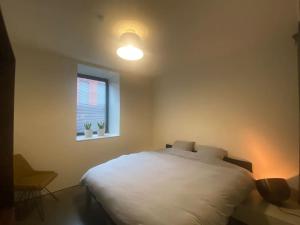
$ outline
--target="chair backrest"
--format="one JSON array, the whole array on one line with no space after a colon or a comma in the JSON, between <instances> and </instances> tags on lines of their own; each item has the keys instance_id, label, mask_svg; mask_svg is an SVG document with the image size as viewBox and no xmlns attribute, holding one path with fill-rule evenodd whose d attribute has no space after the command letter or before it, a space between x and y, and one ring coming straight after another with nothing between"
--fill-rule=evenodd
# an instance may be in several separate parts
<instances>
[{"instance_id":1,"label":"chair backrest","mask_svg":"<svg viewBox=\"0 0 300 225\"><path fill-rule=\"evenodd\" d=\"M32 168L26 160L21 154L18 154L14 155L14 178L15 180L19 178L21 178L25 176L29 176L29 175L33 174L34 170Z\"/></svg>"}]
</instances>

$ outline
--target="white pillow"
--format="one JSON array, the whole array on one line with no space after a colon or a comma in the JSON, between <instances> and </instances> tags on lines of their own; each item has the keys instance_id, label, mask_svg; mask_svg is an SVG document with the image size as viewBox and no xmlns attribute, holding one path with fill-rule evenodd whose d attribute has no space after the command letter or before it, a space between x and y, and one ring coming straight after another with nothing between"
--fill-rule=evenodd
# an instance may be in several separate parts
<instances>
[{"instance_id":1,"label":"white pillow","mask_svg":"<svg viewBox=\"0 0 300 225\"><path fill-rule=\"evenodd\" d=\"M172 148L175 149L189 151L194 151L195 142L186 141L182 141L176 140L173 145Z\"/></svg>"},{"instance_id":2,"label":"white pillow","mask_svg":"<svg viewBox=\"0 0 300 225\"><path fill-rule=\"evenodd\" d=\"M216 158L209 154L206 153L209 151L202 151L196 152L181 150L179 149L169 148L165 150L165 153L178 156L179 157L181 157L189 159L197 160L204 163L215 164L221 164L219 163L224 161L222 159Z\"/></svg>"},{"instance_id":3,"label":"white pillow","mask_svg":"<svg viewBox=\"0 0 300 225\"><path fill-rule=\"evenodd\" d=\"M195 151L197 151L197 154L200 155L204 158L219 159L223 160L224 157L228 155L227 151L221 148L211 146L201 145L196 145L195 147Z\"/></svg>"}]
</instances>

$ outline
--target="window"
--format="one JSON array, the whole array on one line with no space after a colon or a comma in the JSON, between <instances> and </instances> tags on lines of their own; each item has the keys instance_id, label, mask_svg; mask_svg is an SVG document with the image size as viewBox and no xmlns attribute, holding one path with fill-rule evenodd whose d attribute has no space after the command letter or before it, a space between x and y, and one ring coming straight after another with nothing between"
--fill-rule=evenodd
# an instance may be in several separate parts
<instances>
[{"instance_id":1,"label":"window","mask_svg":"<svg viewBox=\"0 0 300 225\"><path fill-rule=\"evenodd\" d=\"M77 141L83 141L107 138L115 138L120 136L120 76L118 72L102 68L89 66L81 64L78 64L77 69L77 103L76 114L77 112L76 121L76 128L75 132ZM95 134L98 130L97 122L101 122L102 120L105 124L105 135ZM91 128L94 134L90 138L91 134L85 135L85 131L84 124L86 123L91 123L92 127Z\"/></svg>"},{"instance_id":2,"label":"window","mask_svg":"<svg viewBox=\"0 0 300 225\"><path fill-rule=\"evenodd\" d=\"M109 85L108 79L101 78L88 75L78 74L77 79L77 135L84 135L84 123L91 123L94 133L96 133L97 127L97 123L102 121L105 123L105 127L106 133L108 132L109 122L109 89L108 85Z\"/></svg>"}]
</instances>

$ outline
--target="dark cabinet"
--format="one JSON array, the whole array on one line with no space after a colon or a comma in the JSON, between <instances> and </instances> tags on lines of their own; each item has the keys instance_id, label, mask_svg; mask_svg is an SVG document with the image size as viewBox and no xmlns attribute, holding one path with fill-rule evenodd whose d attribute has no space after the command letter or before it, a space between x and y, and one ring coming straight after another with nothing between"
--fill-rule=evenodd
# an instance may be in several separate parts
<instances>
[{"instance_id":1,"label":"dark cabinet","mask_svg":"<svg viewBox=\"0 0 300 225\"><path fill-rule=\"evenodd\" d=\"M0 213L1 219L5 217L10 218L5 216L9 211L11 213L10 207L12 209L14 200L13 183L13 126L14 104L14 94L15 72L15 59L10 42L8 36L1 10L0 8L0 209L1 209Z\"/></svg>"}]
</instances>

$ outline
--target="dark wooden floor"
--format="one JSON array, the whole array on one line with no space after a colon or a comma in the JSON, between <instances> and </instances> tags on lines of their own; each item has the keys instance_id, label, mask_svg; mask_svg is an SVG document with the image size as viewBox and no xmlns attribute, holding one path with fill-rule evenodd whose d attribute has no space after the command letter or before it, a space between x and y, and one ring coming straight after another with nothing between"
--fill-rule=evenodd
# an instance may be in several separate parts
<instances>
[{"instance_id":1,"label":"dark wooden floor","mask_svg":"<svg viewBox=\"0 0 300 225\"><path fill-rule=\"evenodd\" d=\"M17 224L15 225L110 225L109 222L105 221L105 216L97 203L93 202L87 211L86 204L86 193L84 188L78 186L70 188L54 193L60 199L57 203L51 196L47 195L43 198L44 207L45 211L45 220L46 221L42 222L36 210L32 210L18 217ZM15 210L18 211L18 209Z\"/></svg>"},{"instance_id":2,"label":"dark wooden floor","mask_svg":"<svg viewBox=\"0 0 300 225\"><path fill-rule=\"evenodd\" d=\"M44 196L43 200L45 212L45 220L46 221L42 222L36 210L32 210L21 217L17 221L17 225L113 225L108 221L106 219L107 217L101 208L94 200L91 204L88 210L87 208L86 201L86 192L84 188L79 186L74 187L70 188L54 193L59 199L58 203L52 198L48 195ZM235 221L231 221L230 225L239 225Z\"/></svg>"}]
</instances>

